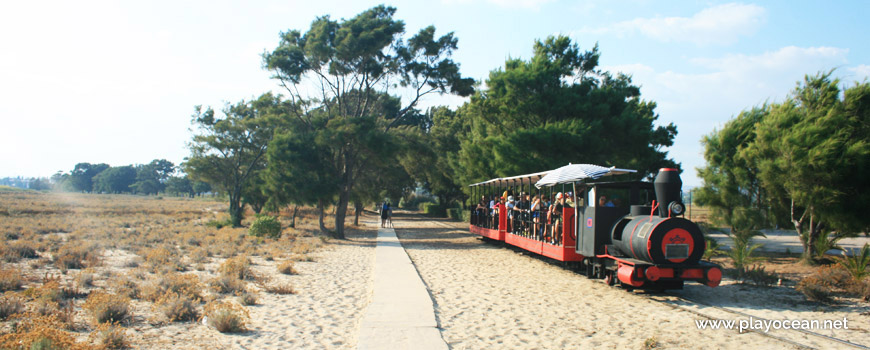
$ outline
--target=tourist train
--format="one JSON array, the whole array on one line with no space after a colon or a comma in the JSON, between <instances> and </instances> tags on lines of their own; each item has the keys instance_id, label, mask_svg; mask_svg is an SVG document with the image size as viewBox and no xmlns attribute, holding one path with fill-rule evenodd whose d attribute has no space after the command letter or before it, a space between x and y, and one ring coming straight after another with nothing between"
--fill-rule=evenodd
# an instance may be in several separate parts
<instances>
[{"instance_id":1,"label":"tourist train","mask_svg":"<svg viewBox=\"0 0 870 350\"><path fill-rule=\"evenodd\" d=\"M700 228L693 222L684 218L685 207L682 202L680 177L677 169L667 168L660 169L654 181L600 181L610 176L629 174L637 171L584 164L570 164L564 167L549 171L488 180L470 185L473 197L480 202L471 206L470 229L472 233L569 264L591 278L600 278L610 285L618 283L626 289L681 289L685 281L695 281L711 287L718 286L723 275L719 265L700 260L707 245Z\"/></svg>"}]
</instances>

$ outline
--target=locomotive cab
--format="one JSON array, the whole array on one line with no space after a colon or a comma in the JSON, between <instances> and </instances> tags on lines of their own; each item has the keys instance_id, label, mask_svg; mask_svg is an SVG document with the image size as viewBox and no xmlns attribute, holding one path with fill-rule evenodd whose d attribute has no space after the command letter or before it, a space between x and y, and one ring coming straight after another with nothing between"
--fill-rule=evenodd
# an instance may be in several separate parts
<instances>
[{"instance_id":1,"label":"locomotive cab","mask_svg":"<svg viewBox=\"0 0 870 350\"><path fill-rule=\"evenodd\" d=\"M589 257L605 254L606 246L612 244L612 226L625 216L630 214L631 208L650 202L655 198L652 183L636 181L638 182L606 182L577 185L577 198L576 203L585 205L577 205L577 223L578 237L576 249L577 253Z\"/></svg>"}]
</instances>

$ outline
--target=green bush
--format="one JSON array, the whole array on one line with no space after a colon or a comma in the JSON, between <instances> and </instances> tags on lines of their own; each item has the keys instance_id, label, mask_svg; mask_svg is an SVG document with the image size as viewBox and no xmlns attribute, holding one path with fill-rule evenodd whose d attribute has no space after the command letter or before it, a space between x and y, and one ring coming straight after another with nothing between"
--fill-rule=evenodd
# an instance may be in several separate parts
<instances>
[{"instance_id":1,"label":"green bush","mask_svg":"<svg viewBox=\"0 0 870 350\"><path fill-rule=\"evenodd\" d=\"M436 202L434 198L427 196L419 196L415 194L410 194L407 198L403 198L400 200L398 205L400 208L412 210L421 210L426 203L434 203Z\"/></svg>"},{"instance_id":2,"label":"green bush","mask_svg":"<svg viewBox=\"0 0 870 350\"><path fill-rule=\"evenodd\" d=\"M253 236L260 237L265 237L278 239L281 235L281 226L280 222L276 217L270 216L260 216L254 220L249 230L249 234Z\"/></svg>"},{"instance_id":3,"label":"green bush","mask_svg":"<svg viewBox=\"0 0 870 350\"><path fill-rule=\"evenodd\" d=\"M448 208L446 212L448 217L451 219L459 221L460 220L462 220L462 215L463 209L459 208Z\"/></svg>"},{"instance_id":4,"label":"green bush","mask_svg":"<svg viewBox=\"0 0 870 350\"><path fill-rule=\"evenodd\" d=\"M706 242L706 246L705 251L703 255L703 260L711 261L712 257L721 255L723 252L718 248L721 248L720 244L713 238L705 237Z\"/></svg>"},{"instance_id":5,"label":"green bush","mask_svg":"<svg viewBox=\"0 0 870 350\"><path fill-rule=\"evenodd\" d=\"M461 221L464 222L470 222L471 214L470 210L469 210L465 209L467 210L462 210L460 211L461 217Z\"/></svg>"},{"instance_id":6,"label":"green bush","mask_svg":"<svg viewBox=\"0 0 870 350\"><path fill-rule=\"evenodd\" d=\"M211 220L206 223L206 226L213 227L217 229L220 229L224 227L232 227L232 222L230 218L227 218L223 220Z\"/></svg>"},{"instance_id":7,"label":"green bush","mask_svg":"<svg viewBox=\"0 0 870 350\"><path fill-rule=\"evenodd\" d=\"M848 256L844 250L842 253L843 257L839 259L838 263L850 273L854 280L859 282L869 275L870 275L870 270L866 269L870 263L870 246L866 242L860 251L852 251L852 256Z\"/></svg>"},{"instance_id":8,"label":"green bush","mask_svg":"<svg viewBox=\"0 0 870 350\"><path fill-rule=\"evenodd\" d=\"M744 272L742 278L742 283L749 283L758 286L769 287L774 285L779 281L779 276L775 272L771 272L765 271L764 267L760 265L754 266L747 268Z\"/></svg>"},{"instance_id":9,"label":"green bush","mask_svg":"<svg viewBox=\"0 0 870 350\"><path fill-rule=\"evenodd\" d=\"M447 209L444 207L436 203L424 203L422 208L425 215L435 217L445 217L447 214Z\"/></svg>"}]
</instances>

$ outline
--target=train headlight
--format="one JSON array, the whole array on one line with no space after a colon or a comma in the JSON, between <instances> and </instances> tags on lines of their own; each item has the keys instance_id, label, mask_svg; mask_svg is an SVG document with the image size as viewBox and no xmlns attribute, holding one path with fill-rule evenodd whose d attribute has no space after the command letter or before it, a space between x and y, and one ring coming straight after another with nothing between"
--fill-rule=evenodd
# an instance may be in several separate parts
<instances>
[{"instance_id":1,"label":"train headlight","mask_svg":"<svg viewBox=\"0 0 870 350\"><path fill-rule=\"evenodd\" d=\"M685 209L683 205L683 204L676 202L671 202L668 207L669 211L674 215L682 215Z\"/></svg>"}]
</instances>

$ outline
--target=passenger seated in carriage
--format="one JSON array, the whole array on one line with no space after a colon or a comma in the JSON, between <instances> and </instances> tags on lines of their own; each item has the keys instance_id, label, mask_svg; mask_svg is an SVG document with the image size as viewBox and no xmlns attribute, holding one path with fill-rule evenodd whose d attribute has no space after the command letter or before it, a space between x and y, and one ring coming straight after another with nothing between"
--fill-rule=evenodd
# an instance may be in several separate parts
<instances>
[{"instance_id":1,"label":"passenger seated in carriage","mask_svg":"<svg viewBox=\"0 0 870 350\"><path fill-rule=\"evenodd\" d=\"M476 207L475 214L476 214L476 218L475 225L485 225L485 218L487 206L488 202L485 195L483 195L480 200Z\"/></svg>"}]
</instances>

